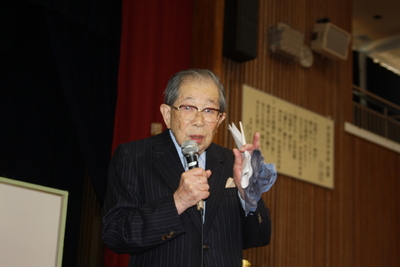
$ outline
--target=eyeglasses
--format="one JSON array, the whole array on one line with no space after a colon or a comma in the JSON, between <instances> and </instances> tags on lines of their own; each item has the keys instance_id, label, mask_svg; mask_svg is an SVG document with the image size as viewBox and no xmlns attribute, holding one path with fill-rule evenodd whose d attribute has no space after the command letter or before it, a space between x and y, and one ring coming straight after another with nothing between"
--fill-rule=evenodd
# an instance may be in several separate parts
<instances>
[{"instance_id":1,"label":"eyeglasses","mask_svg":"<svg viewBox=\"0 0 400 267\"><path fill-rule=\"evenodd\" d=\"M196 106L186 105L181 105L177 107L170 105L170 106L179 112L180 116L183 120L192 121L196 116L198 112L202 112L201 113L203 117L204 121L213 123L218 121L221 114L222 114L220 110L219 109L211 108L204 108L204 109L200 111Z\"/></svg>"}]
</instances>

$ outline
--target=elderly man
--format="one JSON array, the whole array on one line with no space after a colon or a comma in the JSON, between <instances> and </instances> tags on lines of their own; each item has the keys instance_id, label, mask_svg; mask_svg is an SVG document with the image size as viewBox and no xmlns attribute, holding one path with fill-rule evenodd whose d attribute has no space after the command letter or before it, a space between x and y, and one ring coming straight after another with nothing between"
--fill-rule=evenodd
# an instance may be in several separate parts
<instances>
[{"instance_id":1,"label":"elderly man","mask_svg":"<svg viewBox=\"0 0 400 267\"><path fill-rule=\"evenodd\" d=\"M103 231L103 239L107 247L118 253L130 253L130 266L178 266L182 267L209 266L241 266L243 249L259 246L267 245L270 239L271 229L269 210L265 206L262 198L258 201L256 211L245 215L244 208L245 193L241 185L242 153L259 148L259 133L254 134L253 142L233 151L211 142L219 126L226 116L224 112L226 106L224 89L216 75L209 70L193 69L179 72L171 78L164 93L166 101L159 107L168 130L156 136L120 145L115 152L110 165L108 190L104 206ZM181 148L182 144L188 140L194 140L199 146L199 167L188 170ZM198 212L196 205L200 200L205 200L205 208L203 213Z\"/></svg>"}]
</instances>

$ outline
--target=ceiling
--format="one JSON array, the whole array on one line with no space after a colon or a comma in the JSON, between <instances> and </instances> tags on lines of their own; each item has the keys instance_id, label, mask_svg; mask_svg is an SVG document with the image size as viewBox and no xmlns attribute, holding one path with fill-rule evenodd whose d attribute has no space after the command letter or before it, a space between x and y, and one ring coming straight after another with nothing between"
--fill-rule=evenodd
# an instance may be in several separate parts
<instances>
[{"instance_id":1,"label":"ceiling","mask_svg":"<svg viewBox=\"0 0 400 267\"><path fill-rule=\"evenodd\" d=\"M366 54L373 59L394 72L400 75L400 16L399 12L400 8L400 0L353 0L353 19L352 26L353 48L358 51Z\"/></svg>"}]
</instances>

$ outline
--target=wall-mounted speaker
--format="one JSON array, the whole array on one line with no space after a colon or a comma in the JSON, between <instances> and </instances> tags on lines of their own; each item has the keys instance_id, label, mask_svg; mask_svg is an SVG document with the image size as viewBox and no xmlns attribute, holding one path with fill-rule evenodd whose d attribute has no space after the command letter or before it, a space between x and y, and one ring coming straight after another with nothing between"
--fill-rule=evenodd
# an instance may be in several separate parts
<instances>
[{"instance_id":1,"label":"wall-mounted speaker","mask_svg":"<svg viewBox=\"0 0 400 267\"><path fill-rule=\"evenodd\" d=\"M225 0L224 25L223 48L223 55L238 62L242 62L251 60L257 57L258 31L258 0Z\"/></svg>"},{"instance_id":2,"label":"wall-mounted speaker","mask_svg":"<svg viewBox=\"0 0 400 267\"><path fill-rule=\"evenodd\" d=\"M335 60L339 59L346 60L348 56L349 46L351 39L351 34L329 22L323 23L315 23L312 36L311 49L320 54L327 57L327 58Z\"/></svg>"}]
</instances>

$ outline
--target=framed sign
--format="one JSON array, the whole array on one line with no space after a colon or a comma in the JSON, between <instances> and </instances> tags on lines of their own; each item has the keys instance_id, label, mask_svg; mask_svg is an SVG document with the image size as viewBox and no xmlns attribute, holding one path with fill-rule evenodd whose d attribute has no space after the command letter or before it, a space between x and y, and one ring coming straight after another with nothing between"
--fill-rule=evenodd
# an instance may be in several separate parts
<instances>
[{"instance_id":1,"label":"framed sign","mask_svg":"<svg viewBox=\"0 0 400 267\"><path fill-rule=\"evenodd\" d=\"M295 178L325 187L330 188L334 188L334 122L330 119L305 109L246 85L243 85L243 94L242 121L247 142L251 142L253 133L258 131L261 135L261 148L266 162L275 164L278 172L286 175Z\"/></svg>"},{"instance_id":2,"label":"framed sign","mask_svg":"<svg viewBox=\"0 0 400 267\"><path fill-rule=\"evenodd\" d=\"M61 267L63 249L68 196L68 192L56 189L0 177L0 266L27 267Z\"/></svg>"}]
</instances>

